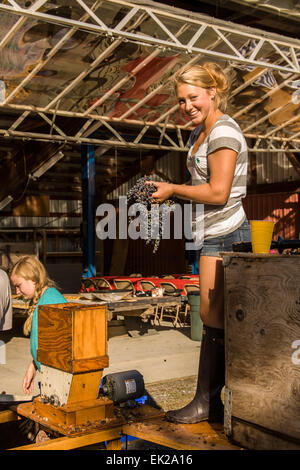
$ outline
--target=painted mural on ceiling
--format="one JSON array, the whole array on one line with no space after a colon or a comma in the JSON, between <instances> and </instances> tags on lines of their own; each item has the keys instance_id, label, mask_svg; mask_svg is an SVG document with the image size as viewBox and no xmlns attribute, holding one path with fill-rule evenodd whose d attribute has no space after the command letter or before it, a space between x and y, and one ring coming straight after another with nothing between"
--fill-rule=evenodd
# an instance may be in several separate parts
<instances>
[{"instance_id":1,"label":"painted mural on ceiling","mask_svg":"<svg viewBox=\"0 0 300 470\"><path fill-rule=\"evenodd\" d=\"M87 135L92 124L101 116L107 123L124 122L140 126L151 125L188 127L189 123L179 111L173 89L171 79L178 69L188 62L200 63L206 60L216 60L229 72L232 82L232 91L229 102L228 111L240 124L245 133L250 136L277 135L289 138L300 131L300 73L299 68L300 44L293 50L288 44L274 47L272 41L262 44L258 37L249 38L232 29L220 34L215 27L202 26L189 16L171 15L159 14L156 3L154 11L140 7L151 2L99 1L38 0L38 1L0 2L4 9L0 10L0 128L12 135L14 131L24 132L41 127L43 135L65 135L67 131L63 123L55 127L55 117L60 116L70 119L84 118L87 122L74 127L74 135ZM26 11L28 16L14 10L14 4ZM237 58L250 60L229 60L233 50ZM102 27L102 34L98 33L96 27ZM198 32L201 27L206 30L204 34ZM266 66L262 64L274 64L274 68ZM41 14L52 15L44 19ZM174 45L169 47L170 37Z\"/></svg>"},{"instance_id":2,"label":"painted mural on ceiling","mask_svg":"<svg viewBox=\"0 0 300 470\"><path fill-rule=\"evenodd\" d=\"M152 47L147 48L128 42L111 47L111 52L105 55L112 42L109 38L99 38L94 35L79 31L74 32L50 59L50 54L54 48L68 32L69 28L65 28L58 25L47 24L34 20L26 20L13 36L8 45L0 50L0 76L6 90L6 96L15 93L10 99L10 103L29 105L41 107L47 106L77 77L86 70L88 64L93 64L99 55L104 54L105 58L89 74L62 99L61 108L82 112L89 108L93 103L126 77L130 75L152 52ZM128 109L125 103L144 98L147 90L161 79L178 60L178 54L167 54L152 58L148 66L143 67L118 88L101 108L101 113L113 116L119 116ZM47 13L59 15L78 21L81 17L79 9L76 5L60 6L49 3L46 8ZM1 24L0 41L4 38L16 24L16 16L12 14L1 13ZM159 105L169 100L169 94L160 94L148 103L148 107ZM43 66L34 75L30 81L16 93L20 83L39 65ZM111 27L118 20L119 12L117 12L110 25ZM144 117L146 113L146 108L138 112ZM75 2L66 2L70 4Z\"/></svg>"}]
</instances>

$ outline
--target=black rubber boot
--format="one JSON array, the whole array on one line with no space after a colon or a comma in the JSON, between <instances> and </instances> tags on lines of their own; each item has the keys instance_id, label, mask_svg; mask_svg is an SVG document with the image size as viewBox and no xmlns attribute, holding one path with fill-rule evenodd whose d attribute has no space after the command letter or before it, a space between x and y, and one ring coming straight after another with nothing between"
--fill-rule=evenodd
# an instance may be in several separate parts
<instances>
[{"instance_id":1,"label":"black rubber boot","mask_svg":"<svg viewBox=\"0 0 300 470\"><path fill-rule=\"evenodd\" d=\"M195 397L188 405L178 410L174 410L166 412L166 419L171 422L188 424L195 423L207 420L211 422L223 422L224 407L220 397L221 391L225 383L225 365L224 342L224 330L220 329L203 326L203 331L199 364L198 378Z\"/></svg>"}]
</instances>

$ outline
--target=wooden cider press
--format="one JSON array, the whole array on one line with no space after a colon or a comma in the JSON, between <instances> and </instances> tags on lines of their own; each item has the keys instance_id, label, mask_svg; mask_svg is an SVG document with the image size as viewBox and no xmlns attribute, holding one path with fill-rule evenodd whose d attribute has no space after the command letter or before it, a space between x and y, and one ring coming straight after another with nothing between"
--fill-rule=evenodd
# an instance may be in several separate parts
<instances>
[{"instance_id":1,"label":"wooden cider press","mask_svg":"<svg viewBox=\"0 0 300 470\"><path fill-rule=\"evenodd\" d=\"M121 405L126 401L141 397L144 392L144 383L142 375L136 371L130 371L108 375L102 379L102 388L98 394L104 368L108 367L109 361L107 353L107 310L106 305L85 305L73 303L40 306L38 312L38 345L37 358L41 365L41 395L29 403L23 403L17 407L17 413L37 422L46 427L65 435L82 433L124 423L128 420L128 413L125 407ZM157 415L158 410L147 405L143 405L129 410L130 419L137 420Z\"/></svg>"}]
</instances>

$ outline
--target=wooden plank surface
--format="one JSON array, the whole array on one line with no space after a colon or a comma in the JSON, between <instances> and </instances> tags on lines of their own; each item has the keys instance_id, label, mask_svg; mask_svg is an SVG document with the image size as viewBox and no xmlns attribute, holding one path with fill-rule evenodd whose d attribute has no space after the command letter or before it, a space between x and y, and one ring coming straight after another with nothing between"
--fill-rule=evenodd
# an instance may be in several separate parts
<instances>
[{"instance_id":1,"label":"wooden plank surface","mask_svg":"<svg viewBox=\"0 0 300 470\"><path fill-rule=\"evenodd\" d=\"M106 354L105 356L102 356L93 358L84 359L84 358L72 361L72 372L73 374L92 371L96 371L101 370L109 366L109 358Z\"/></svg>"},{"instance_id":2,"label":"wooden plank surface","mask_svg":"<svg viewBox=\"0 0 300 470\"><path fill-rule=\"evenodd\" d=\"M161 418L155 418L147 421L124 425L122 428L123 433L135 437L151 442L167 447L178 450L240 450L241 448L230 443L224 433L222 424L211 424L207 422L192 424L180 424L170 423Z\"/></svg>"},{"instance_id":3,"label":"wooden plank surface","mask_svg":"<svg viewBox=\"0 0 300 470\"><path fill-rule=\"evenodd\" d=\"M37 359L42 363L55 368L68 372L72 372L72 316L70 313L69 309L60 308L56 306L49 306L45 305L40 307L39 306L38 317L38 344Z\"/></svg>"},{"instance_id":4,"label":"wooden plank surface","mask_svg":"<svg viewBox=\"0 0 300 470\"><path fill-rule=\"evenodd\" d=\"M86 446L99 443L106 441L115 441L116 439L120 439L121 427L117 427L110 429L87 434L79 436L71 437L64 437L53 439L36 444L32 444L9 449L7 450L68 450L75 449Z\"/></svg>"},{"instance_id":5,"label":"wooden plank surface","mask_svg":"<svg viewBox=\"0 0 300 470\"><path fill-rule=\"evenodd\" d=\"M106 306L99 306L95 308L88 308L76 309L73 315L73 357L74 361L96 360L97 358L101 359L107 356L107 331ZM102 368L107 367L108 357L106 363ZM76 370L78 373L80 370Z\"/></svg>"},{"instance_id":6,"label":"wooden plank surface","mask_svg":"<svg viewBox=\"0 0 300 470\"><path fill-rule=\"evenodd\" d=\"M80 374L76 374L72 376L72 380L68 398L68 405L79 403L81 401L95 400L97 398L99 391L99 384L101 383L102 371L93 371L88 373Z\"/></svg>"},{"instance_id":7,"label":"wooden plank surface","mask_svg":"<svg viewBox=\"0 0 300 470\"><path fill-rule=\"evenodd\" d=\"M11 410L5 410L0 412L0 423L4 423L18 420L19 419L17 413Z\"/></svg>"},{"instance_id":8,"label":"wooden plank surface","mask_svg":"<svg viewBox=\"0 0 300 470\"><path fill-rule=\"evenodd\" d=\"M17 450L64 450L73 449L105 441L114 441L106 447L109 449L119 449L121 435L129 435L150 442L155 443L176 450L243 450L240 446L234 445L224 436L223 424L212 424L205 421L201 423L187 425L170 423L165 420L163 412L144 405L137 410L127 410L128 416L124 417L129 424L123 423L117 423L106 429L82 433L51 440L38 444L33 444L26 446L18 447ZM32 414L32 406L26 404L26 406L22 405L22 410L21 415L37 420L36 414ZM61 432L58 427L48 426L52 429ZM139 419L135 421L134 411ZM46 421L44 421L43 426L47 427Z\"/></svg>"},{"instance_id":9,"label":"wooden plank surface","mask_svg":"<svg viewBox=\"0 0 300 470\"><path fill-rule=\"evenodd\" d=\"M80 306L76 304L68 303L64 303L64 308L53 306L43 306L39 308L39 313L38 350L37 357L40 362L46 365L71 373L85 372L91 370L98 370L108 366L107 345L107 325L106 306Z\"/></svg>"},{"instance_id":10,"label":"wooden plank surface","mask_svg":"<svg viewBox=\"0 0 300 470\"><path fill-rule=\"evenodd\" d=\"M247 449L252 450L266 450L270 451L295 450L300 450L300 441L296 442L291 439L288 440L286 435L275 434L264 428L260 428L259 426L254 426L250 423L240 421L235 418L233 418L232 426L233 430L234 438L237 442L247 442Z\"/></svg>"},{"instance_id":11,"label":"wooden plank surface","mask_svg":"<svg viewBox=\"0 0 300 470\"><path fill-rule=\"evenodd\" d=\"M231 416L293 438L300 439L300 374L299 363L293 360L294 351L293 344L300 339L300 294L299 290L300 268L300 256L261 256L232 256L225 268L226 344L226 386L231 392Z\"/></svg>"},{"instance_id":12,"label":"wooden plank surface","mask_svg":"<svg viewBox=\"0 0 300 470\"><path fill-rule=\"evenodd\" d=\"M114 450L121 450L121 439L116 439L107 442L106 449L111 451Z\"/></svg>"},{"instance_id":13,"label":"wooden plank surface","mask_svg":"<svg viewBox=\"0 0 300 470\"><path fill-rule=\"evenodd\" d=\"M55 407L51 405L43 403L39 398L35 398L33 406L33 412L40 418L38 419L45 418L49 427L54 426L61 426L61 434L72 434L73 430L72 427L80 426L89 423L100 422L100 420L105 420L106 418L113 419L113 402L112 402L106 398L100 398L100 399L87 402L81 402L61 407Z\"/></svg>"}]
</instances>

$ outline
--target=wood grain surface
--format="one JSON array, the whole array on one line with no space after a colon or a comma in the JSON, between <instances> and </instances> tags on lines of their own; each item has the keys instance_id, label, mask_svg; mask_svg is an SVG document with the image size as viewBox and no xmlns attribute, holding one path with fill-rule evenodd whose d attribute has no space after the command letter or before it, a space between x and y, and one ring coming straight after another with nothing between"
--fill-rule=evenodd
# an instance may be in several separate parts
<instances>
[{"instance_id":1,"label":"wood grain surface","mask_svg":"<svg viewBox=\"0 0 300 470\"><path fill-rule=\"evenodd\" d=\"M72 327L73 321L71 308L60 308L56 306L40 306L38 312L38 345L37 358L42 364L57 368L67 372L72 372Z\"/></svg>"},{"instance_id":2,"label":"wood grain surface","mask_svg":"<svg viewBox=\"0 0 300 470\"><path fill-rule=\"evenodd\" d=\"M80 306L68 303L57 306L40 306L38 314L38 360L43 364L71 373L76 373L102 369L108 365L107 346L107 321L106 306Z\"/></svg>"},{"instance_id":3,"label":"wood grain surface","mask_svg":"<svg viewBox=\"0 0 300 470\"><path fill-rule=\"evenodd\" d=\"M234 257L225 265L226 371L226 387L232 392L232 415L246 422L255 424L288 437L300 440L300 365L291 360L294 350L292 346L295 340L300 340L300 292L299 288L300 270L300 257L295 256L271 257Z\"/></svg>"},{"instance_id":4,"label":"wood grain surface","mask_svg":"<svg viewBox=\"0 0 300 470\"><path fill-rule=\"evenodd\" d=\"M129 435L164 446L179 450L240 450L240 447L229 442L224 434L223 427L221 424L211 424L206 421L194 424L173 424L161 418L157 418L147 421L134 423L123 426L123 432Z\"/></svg>"}]
</instances>

